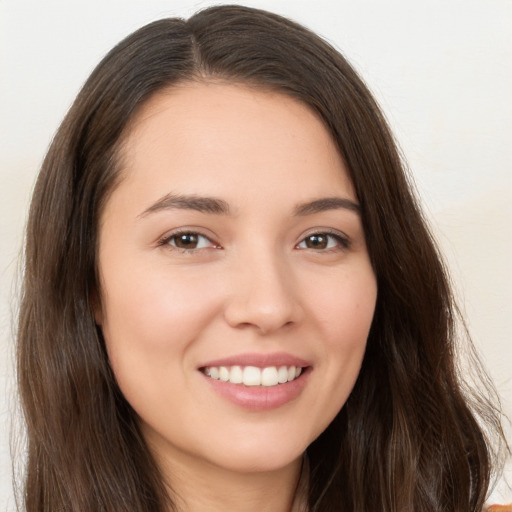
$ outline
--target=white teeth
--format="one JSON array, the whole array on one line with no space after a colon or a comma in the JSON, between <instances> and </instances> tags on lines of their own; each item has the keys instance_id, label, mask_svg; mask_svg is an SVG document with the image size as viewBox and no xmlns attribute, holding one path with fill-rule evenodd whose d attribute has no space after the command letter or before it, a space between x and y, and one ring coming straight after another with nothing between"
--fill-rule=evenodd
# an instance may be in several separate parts
<instances>
[{"instance_id":1,"label":"white teeth","mask_svg":"<svg viewBox=\"0 0 512 512\"><path fill-rule=\"evenodd\" d=\"M232 383L237 384L241 384L243 381L243 372L241 367L239 366L233 366L231 368L229 381Z\"/></svg>"},{"instance_id":2,"label":"white teeth","mask_svg":"<svg viewBox=\"0 0 512 512\"><path fill-rule=\"evenodd\" d=\"M225 367L220 367L219 370L219 379L222 381L227 382L230 378L230 374L229 370Z\"/></svg>"},{"instance_id":3,"label":"white teeth","mask_svg":"<svg viewBox=\"0 0 512 512\"><path fill-rule=\"evenodd\" d=\"M257 386L261 385L261 371L258 367L248 366L243 369L243 384L247 386Z\"/></svg>"},{"instance_id":4,"label":"white teeth","mask_svg":"<svg viewBox=\"0 0 512 512\"><path fill-rule=\"evenodd\" d=\"M261 372L261 386L274 386L278 384L278 372L276 367L266 367Z\"/></svg>"},{"instance_id":5,"label":"white teeth","mask_svg":"<svg viewBox=\"0 0 512 512\"><path fill-rule=\"evenodd\" d=\"M228 367L222 366L220 367L206 367L202 370L204 374L214 379L235 384L243 384L246 386L259 386L270 387L292 381L302 374L302 367L289 366L271 367L260 368L253 366L245 366L247 367L236 366Z\"/></svg>"},{"instance_id":6,"label":"white teeth","mask_svg":"<svg viewBox=\"0 0 512 512\"><path fill-rule=\"evenodd\" d=\"M278 370L278 382L280 383L284 383L288 381L288 370L286 366L280 366Z\"/></svg>"}]
</instances>

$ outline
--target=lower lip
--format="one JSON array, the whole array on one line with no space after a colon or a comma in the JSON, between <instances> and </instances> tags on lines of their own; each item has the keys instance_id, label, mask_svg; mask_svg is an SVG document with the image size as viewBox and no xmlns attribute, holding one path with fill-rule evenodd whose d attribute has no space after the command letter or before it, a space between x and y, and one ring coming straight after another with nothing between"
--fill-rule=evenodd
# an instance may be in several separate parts
<instances>
[{"instance_id":1,"label":"lower lip","mask_svg":"<svg viewBox=\"0 0 512 512\"><path fill-rule=\"evenodd\" d=\"M274 409L282 406L292 401L298 397L304 388L309 376L310 368L305 368L299 377L292 381L274 386L246 386L242 384L235 384L214 379L202 374L214 391L232 403L247 410L256 411L262 411Z\"/></svg>"}]
</instances>

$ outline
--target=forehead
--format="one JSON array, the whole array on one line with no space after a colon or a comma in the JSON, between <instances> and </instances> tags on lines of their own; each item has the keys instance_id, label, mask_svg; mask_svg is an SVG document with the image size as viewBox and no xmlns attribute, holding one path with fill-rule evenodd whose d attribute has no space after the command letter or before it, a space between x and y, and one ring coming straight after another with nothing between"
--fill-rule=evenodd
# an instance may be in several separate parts
<instances>
[{"instance_id":1,"label":"forehead","mask_svg":"<svg viewBox=\"0 0 512 512\"><path fill-rule=\"evenodd\" d=\"M138 183L141 188L161 187L161 192L177 187L188 193L202 193L201 187L208 188L208 193L222 196L238 184L241 188L261 183L273 187L286 186L297 189L300 182L308 181L301 193L307 193L307 187L319 188L318 193L325 196L326 189L340 187L353 197L353 188L334 141L322 121L308 106L285 94L256 87L215 82L190 82L162 90L149 99L138 112L129 127L121 148L123 181ZM315 190L309 190L308 194L315 194Z\"/></svg>"}]
</instances>

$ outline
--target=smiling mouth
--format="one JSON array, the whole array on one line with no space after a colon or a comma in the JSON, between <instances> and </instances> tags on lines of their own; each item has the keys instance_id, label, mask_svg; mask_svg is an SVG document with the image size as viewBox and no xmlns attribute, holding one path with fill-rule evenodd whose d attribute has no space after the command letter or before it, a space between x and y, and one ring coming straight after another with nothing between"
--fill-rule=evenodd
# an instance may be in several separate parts
<instances>
[{"instance_id":1,"label":"smiling mouth","mask_svg":"<svg viewBox=\"0 0 512 512\"><path fill-rule=\"evenodd\" d=\"M254 366L209 366L199 369L202 373L212 379L230 383L253 387L272 387L294 381L302 374L304 368L297 366L272 366L261 368Z\"/></svg>"}]
</instances>

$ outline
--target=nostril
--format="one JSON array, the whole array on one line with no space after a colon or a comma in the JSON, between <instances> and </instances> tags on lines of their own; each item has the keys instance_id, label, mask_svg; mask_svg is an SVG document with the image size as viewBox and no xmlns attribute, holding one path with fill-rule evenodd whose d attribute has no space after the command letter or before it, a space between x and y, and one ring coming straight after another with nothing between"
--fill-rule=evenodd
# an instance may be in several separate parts
<instances>
[{"instance_id":1,"label":"nostril","mask_svg":"<svg viewBox=\"0 0 512 512\"><path fill-rule=\"evenodd\" d=\"M227 322L231 327L239 329L254 329L264 335L269 334L273 332L284 328L289 329L297 323L300 317L299 308L289 302L284 304L271 306L258 303L254 301L248 301L244 303L232 301L225 309L225 318Z\"/></svg>"}]
</instances>

